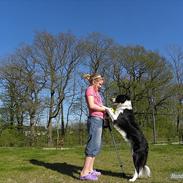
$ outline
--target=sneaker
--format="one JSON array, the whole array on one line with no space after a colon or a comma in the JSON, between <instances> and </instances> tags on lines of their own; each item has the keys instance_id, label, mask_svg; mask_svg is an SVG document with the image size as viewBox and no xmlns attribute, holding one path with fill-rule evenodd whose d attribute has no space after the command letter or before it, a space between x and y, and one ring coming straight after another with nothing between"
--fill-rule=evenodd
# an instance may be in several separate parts
<instances>
[{"instance_id":1,"label":"sneaker","mask_svg":"<svg viewBox=\"0 0 183 183\"><path fill-rule=\"evenodd\" d=\"M93 175L100 176L101 174L102 173L96 170L94 170L90 173Z\"/></svg>"},{"instance_id":2,"label":"sneaker","mask_svg":"<svg viewBox=\"0 0 183 183\"><path fill-rule=\"evenodd\" d=\"M90 173L84 176L80 176L80 180L84 180L97 181L98 179L98 177L97 176Z\"/></svg>"}]
</instances>

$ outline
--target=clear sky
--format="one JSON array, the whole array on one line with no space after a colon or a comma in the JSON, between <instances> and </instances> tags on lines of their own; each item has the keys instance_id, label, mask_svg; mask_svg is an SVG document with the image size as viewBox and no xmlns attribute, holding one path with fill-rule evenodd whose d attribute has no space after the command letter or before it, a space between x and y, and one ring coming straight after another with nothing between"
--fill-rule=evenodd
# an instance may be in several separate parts
<instances>
[{"instance_id":1,"label":"clear sky","mask_svg":"<svg viewBox=\"0 0 183 183\"><path fill-rule=\"evenodd\" d=\"M91 32L99 32L109 36L122 45L137 44L143 45L147 49L158 50L163 53L168 45L173 44L183 45L183 0L0 0L0 58L11 53L22 43L32 43L36 31L47 31L56 34L60 32L65 32L69 31L78 36L85 36Z\"/></svg>"}]
</instances>

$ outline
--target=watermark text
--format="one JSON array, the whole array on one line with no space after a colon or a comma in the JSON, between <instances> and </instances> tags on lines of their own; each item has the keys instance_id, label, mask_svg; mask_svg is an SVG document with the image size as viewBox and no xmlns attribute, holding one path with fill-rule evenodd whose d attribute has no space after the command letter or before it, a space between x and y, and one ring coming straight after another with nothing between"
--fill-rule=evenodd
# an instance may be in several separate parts
<instances>
[{"instance_id":1,"label":"watermark text","mask_svg":"<svg viewBox=\"0 0 183 183\"><path fill-rule=\"evenodd\" d=\"M176 172L178 173L172 173L170 176L171 179L183 179L183 173L180 173Z\"/></svg>"}]
</instances>

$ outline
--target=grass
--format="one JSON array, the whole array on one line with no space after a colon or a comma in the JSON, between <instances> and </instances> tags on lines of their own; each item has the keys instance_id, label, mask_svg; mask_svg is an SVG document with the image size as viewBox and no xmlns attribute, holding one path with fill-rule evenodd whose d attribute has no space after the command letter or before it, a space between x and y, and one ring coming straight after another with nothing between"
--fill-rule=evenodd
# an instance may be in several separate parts
<instances>
[{"instance_id":1,"label":"grass","mask_svg":"<svg viewBox=\"0 0 183 183\"><path fill-rule=\"evenodd\" d=\"M79 175L79 171L82 169L84 155L83 152L84 151L83 147L74 147L69 149L63 150L57 150L33 148L0 148L0 183L73 183L82 182L78 179ZM171 179L171 174L178 174L183 176L183 145L166 145L162 146L152 145L150 147L148 162L148 165L151 169L152 173L152 177L147 179L139 179L135 182L144 183L165 183L182 182L183 179ZM121 177L121 172L116 156L115 152L112 146L108 147L103 147L103 148L100 154L96 159L95 163L95 167L102 172L102 176L100 178L98 182L101 183L117 183L128 182L128 180ZM120 149L120 154L124 164L123 169L126 175L131 176L134 170L131 157L130 151L128 146L123 144L119 147Z\"/></svg>"}]
</instances>

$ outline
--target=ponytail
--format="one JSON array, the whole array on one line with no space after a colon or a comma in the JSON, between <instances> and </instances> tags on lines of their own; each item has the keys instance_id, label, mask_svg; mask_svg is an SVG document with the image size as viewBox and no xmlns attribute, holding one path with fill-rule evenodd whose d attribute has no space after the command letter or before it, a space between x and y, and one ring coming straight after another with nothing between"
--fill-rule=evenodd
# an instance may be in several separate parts
<instances>
[{"instance_id":1,"label":"ponytail","mask_svg":"<svg viewBox=\"0 0 183 183\"><path fill-rule=\"evenodd\" d=\"M89 81L89 83L91 79L91 75L89 74L83 74L83 78Z\"/></svg>"},{"instance_id":2,"label":"ponytail","mask_svg":"<svg viewBox=\"0 0 183 183\"><path fill-rule=\"evenodd\" d=\"M97 73L93 74L89 75L91 74L83 74L83 78L90 82L90 84L93 84L93 81L101 80L102 79L103 80L102 76L99 74L95 74Z\"/></svg>"}]
</instances>

